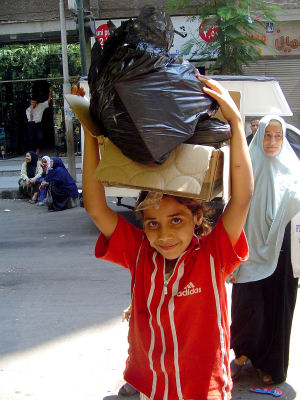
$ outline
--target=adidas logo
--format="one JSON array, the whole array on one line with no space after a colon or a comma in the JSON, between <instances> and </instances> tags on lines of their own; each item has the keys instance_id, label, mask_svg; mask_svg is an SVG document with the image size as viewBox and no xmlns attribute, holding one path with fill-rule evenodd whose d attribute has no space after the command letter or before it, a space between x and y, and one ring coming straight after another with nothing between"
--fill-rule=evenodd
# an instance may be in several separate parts
<instances>
[{"instance_id":1,"label":"adidas logo","mask_svg":"<svg viewBox=\"0 0 300 400\"><path fill-rule=\"evenodd\" d=\"M178 292L177 296L179 297L184 296L195 295L193 294L201 293L201 288L196 288L194 284L191 281L184 289L183 291Z\"/></svg>"}]
</instances>

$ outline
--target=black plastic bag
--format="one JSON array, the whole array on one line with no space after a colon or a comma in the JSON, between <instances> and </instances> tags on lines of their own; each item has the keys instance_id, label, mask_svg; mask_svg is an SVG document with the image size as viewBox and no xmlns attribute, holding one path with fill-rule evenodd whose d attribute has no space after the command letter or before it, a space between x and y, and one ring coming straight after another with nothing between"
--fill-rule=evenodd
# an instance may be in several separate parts
<instances>
[{"instance_id":1,"label":"black plastic bag","mask_svg":"<svg viewBox=\"0 0 300 400\"><path fill-rule=\"evenodd\" d=\"M231 128L229 124L222 121L216 118L210 118L200 121L196 125L194 135L185 142L189 144L198 144L203 145L214 146L215 148L219 148L226 144L225 142L231 138Z\"/></svg>"},{"instance_id":2,"label":"black plastic bag","mask_svg":"<svg viewBox=\"0 0 300 400\"><path fill-rule=\"evenodd\" d=\"M196 125L199 120L207 119L211 114L215 112L216 105L212 98L204 94L201 90L202 85L199 80L195 77L196 70L187 62L169 64L162 66L156 71L149 73L127 80L121 80L115 84L116 90L149 152L154 160L160 159L163 155L172 150L179 144L184 142L193 136Z\"/></svg>"},{"instance_id":3,"label":"black plastic bag","mask_svg":"<svg viewBox=\"0 0 300 400\"><path fill-rule=\"evenodd\" d=\"M100 44L96 42L92 51L92 63L89 73L89 82L91 98L90 107L91 112L99 122L103 134L111 139L113 143L119 147L125 155L136 161L142 162L163 161L167 156L169 151L192 136L198 120L207 118L217 110L217 104L212 98L201 91L202 84L195 77L196 70L188 63L167 56L173 40L174 31L172 23L168 14L153 7L145 7L137 19L126 21L117 29L110 24L111 35L106 42L102 51Z\"/></svg>"}]
</instances>

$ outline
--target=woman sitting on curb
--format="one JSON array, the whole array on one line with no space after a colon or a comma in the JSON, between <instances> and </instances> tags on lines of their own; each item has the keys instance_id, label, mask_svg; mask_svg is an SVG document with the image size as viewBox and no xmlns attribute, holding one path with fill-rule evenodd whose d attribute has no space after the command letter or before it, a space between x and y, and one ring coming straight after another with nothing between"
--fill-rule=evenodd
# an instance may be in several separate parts
<instances>
[{"instance_id":1,"label":"woman sitting on curb","mask_svg":"<svg viewBox=\"0 0 300 400\"><path fill-rule=\"evenodd\" d=\"M36 179L37 184L40 186L43 181L44 181L47 174L50 168L50 157L44 155L41 160L41 165L43 172L41 176ZM43 206L45 205L45 201L47 194L47 187L44 188L40 189L39 188L38 197L38 206Z\"/></svg>"},{"instance_id":2,"label":"woman sitting on curb","mask_svg":"<svg viewBox=\"0 0 300 400\"><path fill-rule=\"evenodd\" d=\"M38 185L36 181L37 177L41 176L42 170L40 163L38 160L38 156L32 151L28 151L26 154L26 159L23 163L21 169L21 174L20 178L18 182L19 186L19 192L22 197L30 197L29 203L36 203L38 194Z\"/></svg>"},{"instance_id":3,"label":"woman sitting on curb","mask_svg":"<svg viewBox=\"0 0 300 400\"><path fill-rule=\"evenodd\" d=\"M48 206L49 211L61 211L67 208L68 204L69 198L78 198L79 194L78 189L74 180L69 173L66 168L62 160L58 157L54 157L50 162L50 168L46 176L44 181L40 184L40 190L45 188L49 186L48 190L52 198L51 202Z\"/></svg>"}]
</instances>

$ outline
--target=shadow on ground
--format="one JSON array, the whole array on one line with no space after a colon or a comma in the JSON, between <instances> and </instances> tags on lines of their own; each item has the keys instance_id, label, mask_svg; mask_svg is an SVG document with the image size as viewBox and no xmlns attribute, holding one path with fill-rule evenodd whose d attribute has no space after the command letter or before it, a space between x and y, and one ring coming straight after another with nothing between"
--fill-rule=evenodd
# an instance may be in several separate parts
<instances>
[{"instance_id":1,"label":"shadow on ground","mask_svg":"<svg viewBox=\"0 0 300 400\"><path fill-rule=\"evenodd\" d=\"M120 396L116 395L110 395L112 396L107 396L103 397L103 400L115 400L119 399L122 400L122 399L124 400L125 398L129 398L129 397ZM139 400L140 398L139 394L138 394L134 396L130 396L130 397L130 399L135 400Z\"/></svg>"},{"instance_id":2,"label":"shadow on ground","mask_svg":"<svg viewBox=\"0 0 300 400\"><path fill-rule=\"evenodd\" d=\"M267 385L262 383L260 378L256 370L252 366L252 365L249 361L243 368L240 373L237 379L234 383L232 391L232 400L245 400L245 398L249 399L258 400L268 399L273 397L272 395L266 396L265 394L253 393L249 391L251 387L264 388L269 387L273 389L278 388L284 393L280 396L280 400L291 400L296 398L296 393L292 386L290 386L286 381L280 384L272 385Z\"/></svg>"}]
</instances>

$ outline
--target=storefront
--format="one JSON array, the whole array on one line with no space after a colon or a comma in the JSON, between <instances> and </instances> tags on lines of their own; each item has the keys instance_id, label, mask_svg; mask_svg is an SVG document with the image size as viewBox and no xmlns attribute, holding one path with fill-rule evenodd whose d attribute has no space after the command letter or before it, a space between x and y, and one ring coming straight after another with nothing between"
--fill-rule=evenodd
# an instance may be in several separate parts
<instances>
[{"instance_id":1,"label":"storefront","mask_svg":"<svg viewBox=\"0 0 300 400\"><path fill-rule=\"evenodd\" d=\"M39 85L43 91L41 98L41 102L47 100L49 85L52 89L52 100L49 107L44 112L42 120L43 137L42 150L50 152L51 154L64 155L66 151L66 143L64 125L64 116L62 86L62 78L44 78L44 79L0 81L0 145L2 158L10 158L24 153L29 150L27 145L28 141L26 110L29 105L33 85ZM75 117L73 120L73 124L74 144L75 154L80 154L80 125ZM74 77L69 80L74 83L79 77Z\"/></svg>"},{"instance_id":2,"label":"storefront","mask_svg":"<svg viewBox=\"0 0 300 400\"><path fill-rule=\"evenodd\" d=\"M300 20L296 21L286 21L279 24L274 24L270 23L266 24L265 31L260 31L257 35L265 41L266 45L261 47L262 58L256 62L244 67L244 71L245 75L251 75L275 77L279 82L281 87L290 107L293 112L293 116L286 118L286 121L300 129L300 98L299 94L300 90Z\"/></svg>"},{"instance_id":3,"label":"storefront","mask_svg":"<svg viewBox=\"0 0 300 400\"><path fill-rule=\"evenodd\" d=\"M29 43L10 46L3 46L0 50L0 141L1 157L8 158L23 154L29 150L26 110L30 103L30 98L34 97L39 103L47 100L49 96L49 88L52 87L52 99L49 107L44 111L42 120L43 140L41 151L47 151L54 155L58 154L63 155L66 151L66 143L64 129L63 86L61 59L61 48L59 44ZM69 74L73 76L69 79L72 86L79 78L78 72L80 68L79 46L71 44L68 48L69 64ZM80 130L78 121L74 118L73 124L75 151L80 152Z\"/></svg>"},{"instance_id":4,"label":"storefront","mask_svg":"<svg viewBox=\"0 0 300 400\"><path fill-rule=\"evenodd\" d=\"M298 11L298 15L293 15L278 17L289 19L276 24L269 22L262 25L256 24L257 30L253 36L254 39L261 39L265 44L259 48L262 57L259 60L244 67L244 75L273 77L277 79L283 92L294 115L286 118L288 122L300 128L300 98L299 94L300 90L300 14ZM204 34L213 34L213 32L205 32L201 31L201 23L197 20L192 21L186 17L182 16L175 16L172 20L175 31L174 41L170 51L170 55L178 56L179 55L188 60L193 61L199 66L199 57L197 57L197 47L193 46L186 51L184 51L186 43L191 39L195 38L200 42L207 39ZM104 43L109 35L107 24L105 20L96 20L97 35L100 43ZM111 21L118 27L121 23L121 18ZM91 39L93 44L94 39Z\"/></svg>"}]
</instances>

